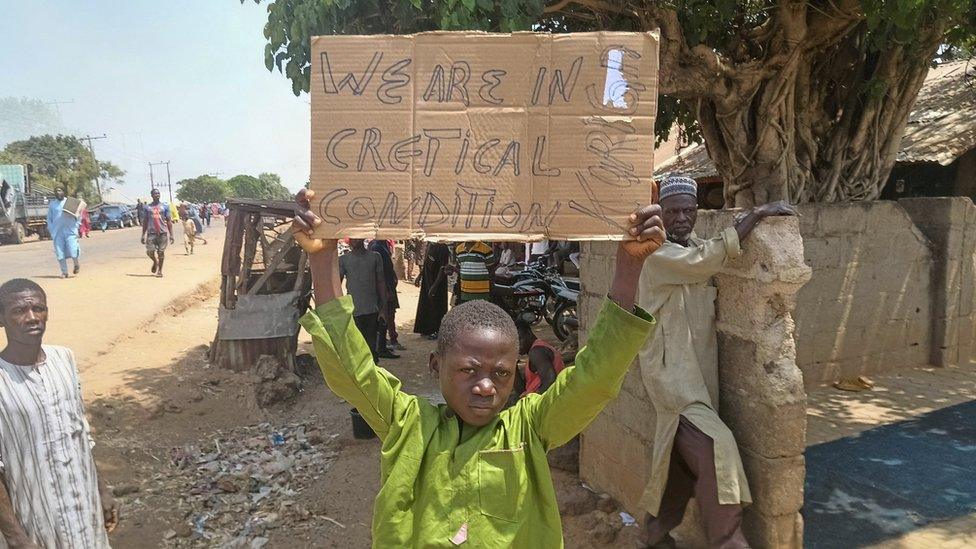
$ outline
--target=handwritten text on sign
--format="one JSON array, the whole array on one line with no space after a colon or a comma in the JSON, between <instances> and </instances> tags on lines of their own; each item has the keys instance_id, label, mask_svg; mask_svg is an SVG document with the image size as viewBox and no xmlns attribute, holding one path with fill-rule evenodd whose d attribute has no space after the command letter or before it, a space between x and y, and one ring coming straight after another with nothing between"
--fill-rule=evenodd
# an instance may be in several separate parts
<instances>
[{"instance_id":1,"label":"handwritten text on sign","mask_svg":"<svg viewBox=\"0 0 976 549\"><path fill-rule=\"evenodd\" d=\"M657 35L653 33L594 33L555 35L540 34L426 33L406 36L334 36L313 38L312 107L312 187L317 193L315 208L325 222L319 232L323 236L479 238L526 240L542 238L596 239L619 236L629 213L648 200L653 167L653 132L657 93Z\"/></svg>"}]
</instances>

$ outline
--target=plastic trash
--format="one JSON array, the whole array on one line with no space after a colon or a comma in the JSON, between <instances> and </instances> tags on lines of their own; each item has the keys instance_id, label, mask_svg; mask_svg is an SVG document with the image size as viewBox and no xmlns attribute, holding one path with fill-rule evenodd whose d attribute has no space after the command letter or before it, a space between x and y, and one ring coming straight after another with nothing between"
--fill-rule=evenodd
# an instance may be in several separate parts
<instances>
[{"instance_id":1,"label":"plastic trash","mask_svg":"<svg viewBox=\"0 0 976 549\"><path fill-rule=\"evenodd\" d=\"M636 520L633 516L626 512L621 511L619 514L622 522L624 526L632 526L636 525Z\"/></svg>"}]
</instances>

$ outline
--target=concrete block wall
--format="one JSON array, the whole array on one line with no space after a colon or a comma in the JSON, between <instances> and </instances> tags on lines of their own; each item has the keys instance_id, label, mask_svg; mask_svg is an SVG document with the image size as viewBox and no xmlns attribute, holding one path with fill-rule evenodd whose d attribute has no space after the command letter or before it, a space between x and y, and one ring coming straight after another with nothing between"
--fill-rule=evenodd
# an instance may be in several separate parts
<instances>
[{"instance_id":1,"label":"concrete block wall","mask_svg":"<svg viewBox=\"0 0 976 549\"><path fill-rule=\"evenodd\" d=\"M931 345L930 326L932 300L930 295L933 257L928 241L905 210L895 202L878 201L857 203L801 205L799 218L806 262L813 270L811 281L799 292L795 314L797 362L808 385L848 377L928 364Z\"/></svg>"},{"instance_id":2,"label":"concrete block wall","mask_svg":"<svg viewBox=\"0 0 976 549\"><path fill-rule=\"evenodd\" d=\"M636 360L626 377L618 398L607 407L581 436L580 461L580 477L612 495L636 517L641 517L637 505L648 479L651 463L651 452L656 415L643 385ZM581 294L578 305L580 324L580 341L585 342L587 332L607 295L612 277L617 244L609 242L588 242L581 245Z\"/></svg>"},{"instance_id":3,"label":"concrete block wall","mask_svg":"<svg viewBox=\"0 0 976 549\"><path fill-rule=\"evenodd\" d=\"M976 354L976 259L976 207L968 197L902 199L899 203L930 242L934 257L930 293L932 303L930 319L931 342L929 360L932 365L941 366L967 364Z\"/></svg>"}]
</instances>

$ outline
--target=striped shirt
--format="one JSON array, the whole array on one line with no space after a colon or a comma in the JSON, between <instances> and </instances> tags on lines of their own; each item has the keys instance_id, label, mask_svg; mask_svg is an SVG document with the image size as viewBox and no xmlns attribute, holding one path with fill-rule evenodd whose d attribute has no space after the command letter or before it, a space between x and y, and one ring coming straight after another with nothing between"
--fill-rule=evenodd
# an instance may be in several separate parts
<instances>
[{"instance_id":1,"label":"striped shirt","mask_svg":"<svg viewBox=\"0 0 976 549\"><path fill-rule=\"evenodd\" d=\"M460 273L460 297L462 301L477 299L489 299L491 276L488 266L495 261L492 247L484 242L477 242L461 243L456 246L455 251Z\"/></svg>"},{"instance_id":2,"label":"striped shirt","mask_svg":"<svg viewBox=\"0 0 976 549\"><path fill-rule=\"evenodd\" d=\"M28 536L37 544L48 549L65 548L108 548L109 544L104 525L94 460L91 453L93 442L84 412L78 375L73 354L68 348L43 345L45 360L36 366L19 366L0 359L0 466L15 513ZM8 546L0 534L0 549Z\"/></svg>"}]
</instances>

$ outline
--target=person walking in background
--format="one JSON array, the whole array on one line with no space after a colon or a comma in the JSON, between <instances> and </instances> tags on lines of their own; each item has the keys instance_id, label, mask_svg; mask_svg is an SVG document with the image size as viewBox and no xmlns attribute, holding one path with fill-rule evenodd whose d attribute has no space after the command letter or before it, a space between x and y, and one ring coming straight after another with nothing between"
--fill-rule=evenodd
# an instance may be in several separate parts
<instances>
[{"instance_id":1,"label":"person walking in background","mask_svg":"<svg viewBox=\"0 0 976 549\"><path fill-rule=\"evenodd\" d=\"M491 245L481 241L463 242L456 246L455 251L459 272L459 288L460 294L459 303L480 299L489 300L490 296L492 272L496 259Z\"/></svg>"},{"instance_id":2,"label":"person walking in background","mask_svg":"<svg viewBox=\"0 0 976 549\"><path fill-rule=\"evenodd\" d=\"M211 216L212 214L211 209L208 204L203 204L201 207L201 214L204 220L207 227L211 226Z\"/></svg>"},{"instance_id":3,"label":"person walking in background","mask_svg":"<svg viewBox=\"0 0 976 549\"><path fill-rule=\"evenodd\" d=\"M144 214L145 206L141 199L137 199L136 212L137 218L136 216L137 222L141 222Z\"/></svg>"},{"instance_id":4,"label":"person walking in background","mask_svg":"<svg viewBox=\"0 0 976 549\"><path fill-rule=\"evenodd\" d=\"M395 323L395 313L399 305L397 293L398 278L393 265L390 247L390 241L375 239L370 244L368 249L379 254L382 260L387 295L386 308L386 319L380 319L378 327L377 340L378 357L395 359L401 357L393 351L406 349L398 342L398 334Z\"/></svg>"},{"instance_id":5,"label":"person walking in background","mask_svg":"<svg viewBox=\"0 0 976 549\"><path fill-rule=\"evenodd\" d=\"M366 341L374 361L378 361L380 351L377 347L378 330L380 317L387 321L387 289L382 260L377 252L367 250L363 239L352 238L350 242L350 251L339 258L339 271L340 281L345 280L347 293L352 296L354 306L353 317L356 325Z\"/></svg>"},{"instance_id":6,"label":"person walking in background","mask_svg":"<svg viewBox=\"0 0 976 549\"><path fill-rule=\"evenodd\" d=\"M55 197L50 200L47 217L47 229L53 243L56 257L60 267L62 278L69 278L67 263L68 258L72 259L74 265L73 273L77 275L80 271L79 257L80 253L80 246L78 240L79 229L81 222L79 218L63 210L66 200L64 189L59 187L55 191Z\"/></svg>"},{"instance_id":7,"label":"person walking in background","mask_svg":"<svg viewBox=\"0 0 976 549\"><path fill-rule=\"evenodd\" d=\"M84 238L88 238L91 231L91 224L90 215L87 207L83 207L81 214L81 222L79 228L79 237Z\"/></svg>"},{"instance_id":8,"label":"person walking in background","mask_svg":"<svg viewBox=\"0 0 976 549\"><path fill-rule=\"evenodd\" d=\"M152 189L151 193L152 201L145 209L145 215L142 221L142 236L141 241L146 247L146 253L152 261L151 272L158 277L163 277L163 266L167 244L174 242L171 214L171 210L167 204L160 202L160 193L158 189Z\"/></svg>"},{"instance_id":9,"label":"person walking in background","mask_svg":"<svg viewBox=\"0 0 976 549\"><path fill-rule=\"evenodd\" d=\"M441 322L448 309L448 281L447 270L450 260L450 253L447 244L432 242L428 244L421 266L419 279L415 283L421 287L413 331L430 339L436 339L439 331Z\"/></svg>"},{"instance_id":10,"label":"person walking in background","mask_svg":"<svg viewBox=\"0 0 976 549\"><path fill-rule=\"evenodd\" d=\"M15 548L109 548L106 527L113 528L118 520L118 511L111 492L99 474L91 450L94 444L85 414L75 357L69 348L42 344L48 318L47 294L35 282L25 279L13 279L0 286L0 324L5 332L7 345L0 353L0 484L0 546Z\"/></svg>"},{"instance_id":11,"label":"person walking in background","mask_svg":"<svg viewBox=\"0 0 976 549\"><path fill-rule=\"evenodd\" d=\"M407 239L403 241L404 255L406 260L405 279L415 283L418 279L422 272L423 252L422 254L423 241L419 239ZM414 278L414 269L415 265L420 266L420 273Z\"/></svg>"},{"instance_id":12,"label":"person walking in background","mask_svg":"<svg viewBox=\"0 0 976 549\"><path fill-rule=\"evenodd\" d=\"M203 223L200 216L200 211L198 207L193 204L189 204L187 208L187 212L189 217L195 225L196 229L196 235L202 235L203 231Z\"/></svg>"}]
</instances>

